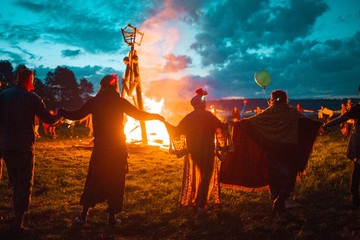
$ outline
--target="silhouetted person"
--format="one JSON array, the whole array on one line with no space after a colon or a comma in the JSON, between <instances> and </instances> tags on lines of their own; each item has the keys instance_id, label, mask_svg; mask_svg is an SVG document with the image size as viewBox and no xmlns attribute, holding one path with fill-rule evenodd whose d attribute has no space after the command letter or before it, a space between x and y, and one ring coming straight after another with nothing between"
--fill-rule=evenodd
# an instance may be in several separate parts
<instances>
[{"instance_id":1,"label":"silhouetted person","mask_svg":"<svg viewBox=\"0 0 360 240\"><path fill-rule=\"evenodd\" d=\"M199 217L206 216L208 212L207 204L212 189L210 185L212 181L215 189L220 187L219 186L217 171L218 166L215 166L215 158L214 153L215 147L214 140L217 129L221 129L225 133L227 126L221 122L218 118L209 111L206 111L205 97L208 93L200 89L196 91L197 95L191 99L191 105L193 106L194 110L183 118L177 126L175 127L168 123L166 125L171 137L177 137L181 135L185 135L188 152L185 157L182 192L180 199L180 207L195 206L198 208L198 213ZM220 204L219 188L218 191L214 195L215 203Z\"/></svg>"},{"instance_id":2,"label":"silhouetted person","mask_svg":"<svg viewBox=\"0 0 360 240\"><path fill-rule=\"evenodd\" d=\"M315 112L312 110L307 110L300 107L300 104L297 104L297 110L301 112L303 115L304 112L313 113Z\"/></svg>"},{"instance_id":3,"label":"silhouetted person","mask_svg":"<svg viewBox=\"0 0 360 240\"><path fill-rule=\"evenodd\" d=\"M125 140L124 127L123 123L124 113L138 120L160 120L164 121L164 118L157 114L153 114L138 110L138 109L125 99L120 97L118 83L118 77L115 73L104 77L100 82L101 88L95 97L89 99L80 109L73 111L69 111L62 108L58 109L58 114L68 119L75 120L79 120L91 114L93 118L94 140L94 146L90 161L85 187L79 203L84 207L81 213L74 221L78 223L85 223L89 208L107 200L108 206L108 225L121 224L121 220L116 218L116 214L122 211L123 205L123 199L125 184L125 175L127 171L127 163L128 153Z\"/></svg>"},{"instance_id":4,"label":"silhouetted person","mask_svg":"<svg viewBox=\"0 0 360 240\"><path fill-rule=\"evenodd\" d=\"M256 115L257 115L263 112L263 110L258 106L257 105L256 109L247 111L243 113L250 113L254 112L255 114Z\"/></svg>"},{"instance_id":5,"label":"silhouetted person","mask_svg":"<svg viewBox=\"0 0 360 240\"><path fill-rule=\"evenodd\" d=\"M343 140L344 142L347 139L351 132L352 126L353 128L354 120L352 119L350 119L345 122L340 123L340 129L344 137ZM343 102L341 105L341 109L337 111L334 111L334 113L341 113L339 114L343 115L350 110L351 106L349 107L347 107Z\"/></svg>"},{"instance_id":6,"label":"silhouetted person","mask_svg":"<svg viewBox=\"0 0 360 240\"><path fill-rule=\"evenodd\" d=\"M35 137L34 128L35 114L43 121L47 123L55 123L59 117L52 115L46 110L45 106L40 97L30 91L34 89L33 84L33 72L26 69L18 72L17 77L17 84L13 87L3 90L0 94L0 145L3 152L3 157L7 167L10 182L13 188L13 202L15 214L15 219L13 231L17 234L22 235L28 233L28 229L23 226L23 222L24 216L29 207L32 187L33 183L34 163L34 145Z\"/></svg>"},{"instance_id":7,"label":"silhouetted person","mask_svg":"<svg viewBox=\"0 0 360 240\"><path fill-rule=\"evenodd\" d=\"M333 111L325 107L327 106L323 105L322 105L320 110L318 110L318 116L321 120L323 124L324 124L328 123L333 115ZM331 134L330 128L322 126L322 131L320 133L321 136L324 132L325 133Z\"/></svg>"},{"instance_id":8,"label":"silhouetted person","mask_svg":"<svg viewBox=\"0 0 360 240\"><path fill-rule=\"evenodd\" d=\"M273 201L273 213L280 213L285 211L286 205L285 204L294 188L297 174L305 169L318 130L321 124L319 121L314 121L300 113L296 108L289 105L287 94L282 90L274 90L271 94L270 106L261 113L249 118L242 120L234 125L233 142L234 152L228 153L227 158L222 162L220 174L221 183L225 184L229 186L235 185L243 187L252 191L255 188L263 188L269 185L271 197Z\"/></svg>"},{"instance_id":9,"label":"silhouetted person","mask_svg":"<svg viewBox=\"0 0 360 240\"><path fill-rule=\"evenodd\" d=\"M347 152L347 157L353 161L353 170L352 174L351 181L350 191L352 195L352 199L353 207L354 208L358 209L360 205L359 189L360 175L360 105L356 104L351 106L351 107L347 112L335 119L328 123L323 126L326 127L330 127L347 121L351 119L355 120L355 125L352 131L348 145ZM360 93L360 85L359 87L359 95Z\"/></svg>"},{"instance_id":10,"label":"silhouetted person","mask_svg":"<svg viewBox=\"0 0 360 240\"><path fill-rule=\"evenodd\" d=\"M57 137L56 132L56 126L53 124L51 124L43 123L44 131L45 135L49 135L50 138L55 139ZM55 115L54 111L52 110L50 110L50 114Z\"/></svg>"},{"instance_id":11,"label":"silhouetted person","mask_svg":"<svg viewBox=\"0 0 360 240\"><path fill-rule=\"evenodd\" d=\"M236 105L231 113L232 115L232 119L234 122L238 122L240 119L240 112L237 108Z\"/></svg>"}]
</instances>

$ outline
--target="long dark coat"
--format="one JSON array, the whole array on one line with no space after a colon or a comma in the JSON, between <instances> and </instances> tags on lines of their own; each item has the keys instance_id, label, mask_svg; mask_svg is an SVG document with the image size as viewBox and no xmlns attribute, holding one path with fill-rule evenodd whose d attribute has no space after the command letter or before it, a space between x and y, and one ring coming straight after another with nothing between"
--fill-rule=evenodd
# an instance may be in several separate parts
<instances>
[{"instance_id":1,"label":"long dark coat","mask_svg":"<svg viewBox=\"0 0 360 240\"><path fill-rule=\"evenodd\" d=\"M59 114L68 119L75 120L79 120L92 113L93 121L94 148L91 156L87 178L83 194L80 201L81 206L93 207L97 203L107 200L109 205L109 209L116 213L122 211L126 171L128 154L126 144L126 137L124 133L124 113L136 119L143 120L154 120L156 115L140 111L125 99L120 97L119 93L113 90L102 89L95 97L90 99L79 109L75 111L60 110Z\"/></svg>"}]
</instances>

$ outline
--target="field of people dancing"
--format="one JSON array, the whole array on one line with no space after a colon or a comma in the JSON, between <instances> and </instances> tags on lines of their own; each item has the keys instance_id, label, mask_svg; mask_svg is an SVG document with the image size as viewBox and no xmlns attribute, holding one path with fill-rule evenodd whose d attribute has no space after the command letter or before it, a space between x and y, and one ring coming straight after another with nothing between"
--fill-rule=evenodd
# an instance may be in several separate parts
<instances>
[{"instance_id":1,"label":"field of people dancing","mask_svg":"<svg viewBox=\"0 0 360 240\"><path fill-rule=\"evenodd\" d=\"M85 182L91 152L91 148L85 145L91 140L87 138L67 139L60 136L56 139L40 138L35 145L35 155L36 163L32 199L29 212L25 218L26 224L34 230L28 239L360 239L360 211L347 208L351 203L351 196L349 190L352 163L346 156L347 144L336 126L332 134L318 136L304 175L298 179L295 189L290 198L291 202L295 202L301 205L288 209L281 215L273 215L268 191L256 192L244 192L240 190L221 188L222 209L215 209L210 201L210 214L208 218L200 221L193 209L179 209L178 204L182 178L183 159L170 154L168 150L153 146L143 147L134 147L129 144L129 171L126 177L124 208L119 216L122 220L122 224L115 226L107 226L106 211L106 203L98 204L96 208L90 210L86 223L82 225L73 222L81 210L79 202ZM0 239L13 239L9 231L14 215L12 211L12 191L10 187L6 167L4 167L0 188L0 216ZM74 147L81 144L83 147Z\"/></svg>"}]
</instances>

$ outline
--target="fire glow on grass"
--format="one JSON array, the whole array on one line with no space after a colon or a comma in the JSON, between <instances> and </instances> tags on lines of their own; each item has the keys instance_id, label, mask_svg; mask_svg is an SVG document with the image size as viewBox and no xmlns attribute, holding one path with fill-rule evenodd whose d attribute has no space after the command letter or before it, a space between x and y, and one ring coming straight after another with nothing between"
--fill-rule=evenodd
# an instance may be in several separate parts
<instances>
[{"instance_id":1,"label":"fire glow on grass","mask_svg":"<svg viewBox=\"0 0 360 240\"><path fill-rule=\"evenodd\" d=\"M169 136L165 126L163 123L157 120L152 121L147 121L145 122L147 134L148 142L149 145L154 145L169 146ZM141 143L142 139L141 133L140 122L126 115L126 122L124 127L124 131L126 135L127 141L129 143ZM162 110L164 103L164 99L158 102L143 96L144 104L144 108L146 112L160 114Z\"/></svg>"}]
</instances>

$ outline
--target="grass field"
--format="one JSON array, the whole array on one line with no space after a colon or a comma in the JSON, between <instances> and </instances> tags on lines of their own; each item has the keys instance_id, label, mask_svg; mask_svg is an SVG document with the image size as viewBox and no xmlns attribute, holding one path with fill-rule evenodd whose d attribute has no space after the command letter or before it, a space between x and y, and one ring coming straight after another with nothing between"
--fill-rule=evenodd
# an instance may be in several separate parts
<instances>
[{"instance_id":1,"label":"grass field","mask_svg":"<svg viewBox=\"0 0 360 240\"><path fill-rule=\"evenodd\" d=\"M25 223L34 229L34 234L28 239L360 239L360 212L347 210L346 206L350 203L349 186L352 164L346 157L346 144L338 132L331 136L319 136L307 167L306 173L297 184L292 199L300 203L302 207L290 209L282 215L273 217L271 211L271 202L267 191L261 192L244 192L237 190L222 188L222 197L223 209L212 209L209 221L205 223L198 222L196 214L190 210L182 212L177 205L181 186L182 168L182 160L158 148L140 148L130 147L129 172L126 179L124 210L120 215L124 224L114 227L106 227L106 204L100 204L91 210L86 225L80 226L72 223L81 209L79 202L85 180L91 151L86 149L76 149L71 146L79 143L79 139L71 140L59 139L55 140L41 139L36 143L36 165L31 207L29 212L26 216ZM12 239L9 230L13 218L11 197L12 192L9 186L6 167L4 167L3 178L0 185L0 214L3 218L0 223L0 239Z\"/></svg>"}]
</instances>

